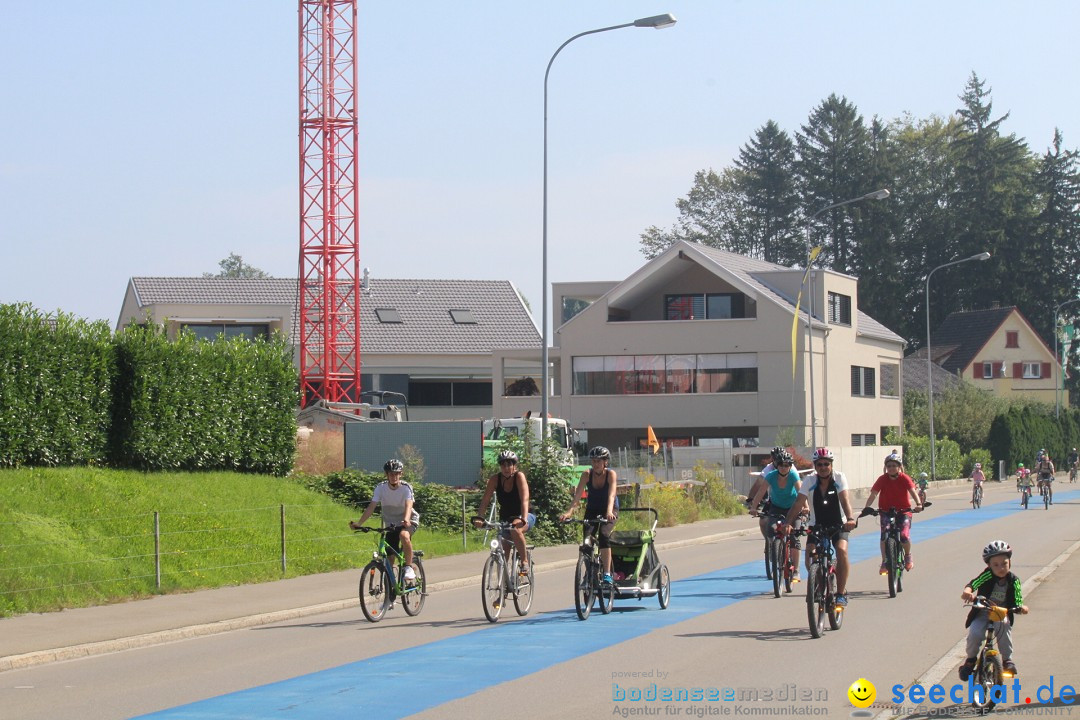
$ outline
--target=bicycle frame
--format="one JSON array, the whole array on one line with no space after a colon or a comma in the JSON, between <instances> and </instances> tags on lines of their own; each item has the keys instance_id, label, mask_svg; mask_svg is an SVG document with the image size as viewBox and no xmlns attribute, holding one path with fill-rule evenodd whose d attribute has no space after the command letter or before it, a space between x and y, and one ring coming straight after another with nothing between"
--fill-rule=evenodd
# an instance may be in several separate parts
<instances>
[{"instance_id":1,"label":"bicycle frame","mask_svg":"<svg viewBox=\"0 0 1080 720\"><path fill-rule=\"evenodd\" d=\"M1009 608L991 605L983 598L977 597L971 606L988 614L988 621L972 673L972 681L977 691L972 695L972 707L981 712L989 712L996 704L990 697L991 686L1003 684L1006 677L1000 653L996 646L996 634L999 623L1008 622ZM1020 610L1015 606L1012 611Z\"/></svg>"},{"instance_id":2,"label":"bicycle frame","mask_svg":"<svg viewBox=\"0 0 1080 720\"><path fill-rule=\"evenodd\" d=\"M843 607L835 604L837 555L832 536L841 531L843 527L815 527L807 536L807 546L813 545L814 549L807 559L807 609L812 637L819 638L823 635L825 615L832 630L839 630L843 621Z\"/></svg>"}]
</instances>

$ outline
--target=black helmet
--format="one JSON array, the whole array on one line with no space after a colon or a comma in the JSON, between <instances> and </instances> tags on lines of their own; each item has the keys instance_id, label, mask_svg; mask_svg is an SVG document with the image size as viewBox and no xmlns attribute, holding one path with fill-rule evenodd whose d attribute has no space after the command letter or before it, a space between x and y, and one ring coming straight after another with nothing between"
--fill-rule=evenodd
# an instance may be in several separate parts
<instances>
[{"instance_id":1,"label":"black helmet","mask_svg":"<svg viewBox=\"0 0 1080 720\"><path fill-rule=\"evenodd\" d=\"M606 460L610 459L610 452L606 447L597 445L590 450L589 455L590 459L602 459Z\"/></svg>"},{"instance_id":2,"label":"black helmet","mask_svg":"<svg viewBox=\"0 0 1080 720\"><path fill-rule=\"evenodd\" d=\"M781 446L774 446L770 452L771 458L773 463L776 464L781 453L785 452L785 448Z\"/></svg>"},{"instance_id":3,"label":"black helmet","mask_svg":"<svg viewBox=\"0 0 1080 720\"><path fill-rule=\"evenodd\" d=\"M387 461L384 465L384 472L392 473L402 472L404 468L403 462L395 458Z\"/></svg>"},{"instance_id":4,"label":"black helmet","mask_svg":"<svg viewBox=\"0 0 1080 720\"><path fill-rule=\"evenodd\" d=\"M518 463L518 456L513 450L504 450L499 453L497 460L500 465L506 462Z\"/></svg>"},{"instance_id":5,"label":"black helmet","mask_svg":"<svg viewBox=\"0 0 1080 720\"><path fill-rule=\"evenodd\" d=\"M794 459L792 454L786 450L782 450L773 456L774 464L778 465L781 464L794 464Z\"/></svg>"}]
</instances>

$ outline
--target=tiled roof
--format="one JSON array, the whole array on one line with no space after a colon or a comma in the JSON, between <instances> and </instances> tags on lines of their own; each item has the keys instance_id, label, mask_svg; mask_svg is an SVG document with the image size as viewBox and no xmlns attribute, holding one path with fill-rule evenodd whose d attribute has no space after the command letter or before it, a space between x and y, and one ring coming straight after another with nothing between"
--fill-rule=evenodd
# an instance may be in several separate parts
<instances>
[{"instance_id":1,"label":"tiled roof","mask_svg":"<svg viewBox=\"0 0 1080 720\"><path fill-rule=\"evenodd\" d=\"M902 359L903 386L904 391L912 390L924 393L928 388L927 375L926 348L923 347ZM958 376L947 371L935 363L931 365L935 397L939 396L946 390L957 386L962 382Z\"/></svg>"},{"instance_id":2,"label":"tiled roof","mask_svg":"<svg viewBox=\"0 0 1080 720\"><path fill-rule=\"evenodd\" d=\"M361 347L363 352L386 354L465 354L488 353L494 348L540 347L541 336L512 283L508 281L403 279L370 278L369 287L360 294ZM294 319L297 289L297 279L274 278L256 279L135 277L132 281L140 305L287 305L293 307ZM401 323L381 323L374 310L383 308L397 309ZM476 323L456 324L449 310L469 310Z\"/></svg>"},{"instance_id":3,"label":"tiled roof","mask_svg":"<svg viewBox=\"0 0 1080 720\"><path fill-rule=\"evenodd\" d=\"M976 355L986 344L1009 315L1016 310L1014 306L971 311L954 312L932 333L930 342L936 359L941 356L937 347L955 346L954 350L940 362L941 366L950 373L962 372L974 360Z\"/></svg>"},{"instance_id":4,"label":"tiled roof","mask_svg":"<svg viewBox=\"0 0 1080 720\"><path fill-rule=\"evenodd\" d=\"M757 273L784 271L793 271L793 269L785 266L702 245L693 246L714 260L725 269L749 284L758 292L764 294L780 304L794 309L795 299L781 293L758 277ZM862 310L857 310L857 334L903 343L903 338L866 314ZM805 319L807 309L805 296L800 314Z\"/></svg>"}]
</instances>

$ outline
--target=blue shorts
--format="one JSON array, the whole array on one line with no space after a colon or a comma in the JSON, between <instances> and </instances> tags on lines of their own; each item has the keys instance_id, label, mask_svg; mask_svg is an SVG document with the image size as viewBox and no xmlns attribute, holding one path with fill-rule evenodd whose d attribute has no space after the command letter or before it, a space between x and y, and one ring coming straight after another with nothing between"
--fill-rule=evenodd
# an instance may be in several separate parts
<instances>
[{"instance_id":1,"label":"blue shorts","mask_svg":"<svg viewBox=\"0 0 1080 720\"><path fill-rule=\"evenodd\" d=\"M536 515L530 512L527 516L526 521L526 525L522 532L527 532L535 525L536 521ZM509 538L509 528L500 532L500 536L505 538Z\"/></svg>"}]
</instances>

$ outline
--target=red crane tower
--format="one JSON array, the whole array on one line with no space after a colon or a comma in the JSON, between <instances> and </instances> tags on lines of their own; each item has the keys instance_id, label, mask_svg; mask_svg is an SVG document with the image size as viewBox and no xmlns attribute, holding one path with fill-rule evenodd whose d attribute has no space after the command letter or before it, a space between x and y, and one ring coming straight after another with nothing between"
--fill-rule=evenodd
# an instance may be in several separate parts
<instances>
[{"instance_id":1,"label":"red crane tower","mask_svg":"<svg viewBox=\"0 0 1080 720\"><path fill-rule=\"evenodd\" d=\"M358 402L360 391L359 267L357 213L358 167L356 153L358 143L356 45L357 0L299 0L299 39L300 243L298 301L301 407L321 398L331 402Z\"/></svg>"}]
</instances>

